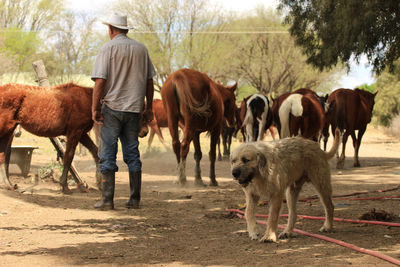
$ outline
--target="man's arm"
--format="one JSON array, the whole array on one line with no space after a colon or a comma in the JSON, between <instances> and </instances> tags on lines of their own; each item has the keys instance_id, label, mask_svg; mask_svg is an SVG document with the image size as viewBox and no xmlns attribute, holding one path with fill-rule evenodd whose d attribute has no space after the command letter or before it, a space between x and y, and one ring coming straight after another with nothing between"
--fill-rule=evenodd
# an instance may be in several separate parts
<instances>
[{"instance_id":1,"label":"man's arm","mask_svg":"<svg viewBox=\"0 0 400 267\"><path fill-rule=\"evenodd\" d=\"M149 79L147 80L146 93L146 105L145 109L143 113L143 118L147 121L145 122L149 122L153 120L152 103L153 103L154 89L153 79Z\"/></svg>"},{"instance_id":2,"label":"man's arm","mask_svg":"<svg viewBox=\"0 0 400 267\"><path fill-rule=\"evenodd\" d=\"M92 103L92 118L95 123L100 125L104 125L103 124L104 119L101 113L101 100L103 95L106 82L106 80L105 79L97 78L95 81L95 85L93 90Z\"/></svg>"}]
</instances>

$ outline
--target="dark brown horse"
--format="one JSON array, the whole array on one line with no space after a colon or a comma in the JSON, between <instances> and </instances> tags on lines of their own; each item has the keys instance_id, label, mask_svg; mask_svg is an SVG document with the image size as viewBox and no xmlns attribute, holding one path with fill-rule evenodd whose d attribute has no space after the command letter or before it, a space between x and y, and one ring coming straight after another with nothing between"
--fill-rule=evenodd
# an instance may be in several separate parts
<instances>
[{"instance_id":1,"label":"dark brown horse","mask_svg":"<svg viewBox=\"0 0 400 267\"><path fill-rule=\"evenodd\" d=\"M64 134L67 138L65 154L63 158L63 170L60 180L61 187L64 193L70 193L67 182L67 176L71 163L73 159L76 146L80 142L90 151L95 161L96 165L98 164L97 147L89 137L88 132L92 127L93 123L91 116L92 88L82 87L71 83L49 88L16 84L9 84L0 86L0 175L3 181L10 189L15 188L11 184L4 168L6 150L10 143L15 128L19 124L26 130L36 135L44 137L56 137ZM100 184L100 175L98 171L96 174L98 185Z\"/></svg>"},{"instance_id":2,"label":"dark brown horse","mask_svg":"<svg viewBox=\"0 0 400 267\"><path fill-rule=\"evenodd\" d=\"M216 145L221 132L222 124L224 118L226 119L229 126L233 126L235 122L235 109L236 109L234 92L237 86L236 84L230 87L226 87L213 81L205 74L194 70L186 69L181 69L169 75L161 90L162 99L168 118L168 125L172 140L173 149L177 159L178 167L178 182L182 185L186 183L186 158L189 151L191 141L193 141L195 150L194 157L196 162L195 175L195 185L203 185L200 168L200 162L202 155L200 144L200 133L208 131L210 135L210 149L209 153L210 165L210 185L214 186L218 186L215 175ZM180 122L183 126L183 139L180 143L178 132L178 125Z\"/></svg>"},{"instance_id":3,"label":"dark brown horse","mask_svg":"<svg viewBox=\"0 0 400 267\"><path fill-rule=\"evenodd\" d=\"M337 168L339 169L344 167L345 153L345 147L349 135L352 137L354 150L354 167L358 167L360 166L358 154L362 138L367 128L367 124L371 121L372 113L375 101L374 100L377 93L374 94L357 88L353 90L340 88L332 92L328 99L329 109L327 115L327 120L331 127L333 134L338 127L343 135L342 144L342 152L337 162ZM358 136L354 133L358 129Z\"/></svg>"},{"instance_id":4,"label":"dark brown horse","mask_svg":"<svg viewBox=\"0 0 400 267\"><path fill-rule=\"evenodd\" d=\"M307 88L302 88L290 93L285 93L283 94L273 101L272 110L275 123L276 124L281 138L297 135L301 135L305 138L311 139L317 141L325 123L325 111L326 113L325 103L327 96L323 97L319 97L315 92Z\"/></svg>"}]
</instances>

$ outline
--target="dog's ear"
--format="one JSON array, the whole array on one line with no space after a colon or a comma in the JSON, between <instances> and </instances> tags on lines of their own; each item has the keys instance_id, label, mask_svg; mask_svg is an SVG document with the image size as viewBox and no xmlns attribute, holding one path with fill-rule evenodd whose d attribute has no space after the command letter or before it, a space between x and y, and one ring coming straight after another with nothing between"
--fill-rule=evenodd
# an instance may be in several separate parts
<instances>
[{"instance_id":1,"label":"dog's ear","mask_svg":"<svg viewBox=\"0 0 400 267\"><path fill-rule=\"evenodd\" d=\"M257 161L260 174L265 173L267 165L267 160L264 154L260 152L258 152L257 155Z\"/></svg>"}]
</instances>

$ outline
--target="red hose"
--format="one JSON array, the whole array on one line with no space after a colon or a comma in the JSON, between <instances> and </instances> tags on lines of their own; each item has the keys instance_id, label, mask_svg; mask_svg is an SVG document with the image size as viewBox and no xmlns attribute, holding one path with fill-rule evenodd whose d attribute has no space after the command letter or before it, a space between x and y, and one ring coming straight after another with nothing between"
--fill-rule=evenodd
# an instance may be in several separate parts
<instances>
[{"instance_id":1,"label":"red hose","mask_svg":"<svg viewBox=\"0 0 400 267\"><path fill-rule=\"evenodd\" d=\"M333 200L372 200L389 199L396 199L400 198L400 196L378 196L380 197L375 197L357 198L349 198L335 197L331 199ZM318 198L316 197L312 197L308 198L298 199L298 202L308 202L318 200Z\"/></svg>"},{"instance_id":2,"label":"red hose","mask_svg":"<svg viewBox=\"0 0 400 267\"><path fill-rule=\"evenodd\" d=\"M341 222L346 222L364 224L368 224L381 225L395 227L400 227L400 223L394 223L378 221L360 220L354 220L338 218L333 218L334 221ZM300 218L315 220L325 220L325 217L319 217L303 215L296 215ZM227 211L232 212L238 213L244 215L244 212L236 209L227 209ZM258 217L263 218L268 218L268 215L262 215L257 214L254 216ZM285 214L284 215L280 215L280 217L289 217L287 216L289 215Z\"/></svg>"},{"instance_id":3,"label":"red hose","mask_svg":"<svg viewBox=\"0 0 400 267\"><path fill-rule=\"evenodd\" d=\"M400 266L400 260L394 258L379 252L359 247L349 243L343 242L345 241L338 240L328 237L322 235L314 234L309 233L301 230L295 229L293 229L293 232L320 239L326 241L354 250L359 252L379 258L389 262L398 266ZM262 224L268 224L264 221L257 221L257 223ZM240 218L244 218L244 216L239 214L236 215ZM280 225L277 226L280 228L285 228L284 226Z\"/></svg>"},{"instance_id":4,"label":"red hose","mask_svg":"<svg viewBox=\"0 0 400 267\"><path fill-rule=\"evenodd\" d=\"M400 189L400 185L396 186L396 187L383 190L378 190L364 191L354 192L349 194L337 195L332 196L332 198L339 198L352 196L364 194L371 193L381 193L385 192L394 191ZM307 201L319 199L318 198L317 196L307 198L297 200L300 201L305 202ZM400 198L398 197L389 197L392 198ZM372 198L365 198L368 199L374 199ZM377 199L379 199L378 197ZM356 198L355 200L357 200Z\"/></svg>"}]
</instances>

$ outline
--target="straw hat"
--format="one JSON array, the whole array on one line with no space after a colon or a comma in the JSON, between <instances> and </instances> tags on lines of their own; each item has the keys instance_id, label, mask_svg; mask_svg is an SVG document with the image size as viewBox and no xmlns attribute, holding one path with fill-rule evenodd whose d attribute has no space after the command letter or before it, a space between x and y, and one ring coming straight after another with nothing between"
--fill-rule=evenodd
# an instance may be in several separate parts
<instances>
[{"instance_id":1,"label":"straw hat","mask_svg":"<svg viewBox=\"0 0 400 267\"><path fill-rule=\"evenodd\" d=\"M116 28L125 30L134 28L132 27L127 25L127 16L125 15L121 15L114 13L109 19L108 21L103 21L102 23L106 25L110 25Z\"/></svg>"}]
</instances>

